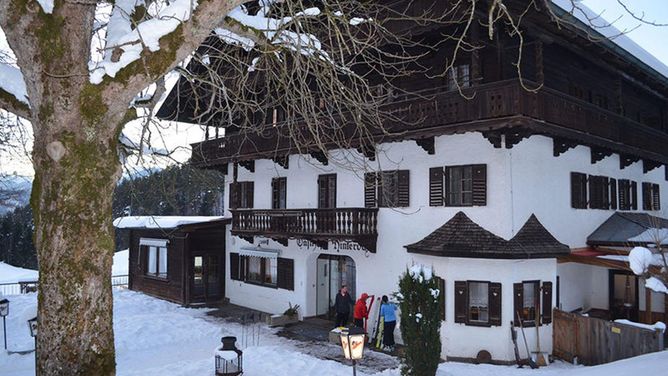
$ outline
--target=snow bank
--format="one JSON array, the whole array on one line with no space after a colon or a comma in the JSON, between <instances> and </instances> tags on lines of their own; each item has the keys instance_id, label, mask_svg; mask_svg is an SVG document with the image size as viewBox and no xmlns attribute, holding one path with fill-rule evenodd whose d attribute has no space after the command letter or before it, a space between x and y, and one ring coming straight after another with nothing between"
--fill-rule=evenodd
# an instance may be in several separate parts
<instances>
[{"instance_id":1,"label":"snow bank","mask_svg":"<svg viewBox=\"0 0 668 376\"><path fill-rule=\"evenodd\" d=\"M650 289L656 292L661 293L668 294L668 287L661 281L657 278L655 277L651 277L647 279L645 283L645 287Z\"/></svg>"},{"instance_id":2,"label":"snow bank","mask_svg":"<svg viewBox=\"0 0 668 376\"><path fill-rule=\"evenodd\" d=\"M26 104L29 104L28 99L26 85L22 74L19 68L12 66L0 63L0 88L6 91L20 101Z\"/></svg>"},{"instance_id":3,"label":"snow bank","mask_svg":"<svg viewBox=\"0 0 668 376\"><path fill-rule=\"evenodd\" d=\"M113 259L112 272L112 276L129 275L129 250L125 249L114 254Z\"/></svg>"},{"instance_id":4,"label":"snow bank","mask_svg":"<svg viewBox=\"0 0 668 376\"><path fill-rule=\"evenodd\" d=\"M51 14L53 12L54 4L54 0L37 0L40 5L45 13L47 14Z\"/></svg>"},{"instance_id":5,"label":"snow bank","mask_svg":"<svg viewBox=\"0 0 668 376\"><path fill-rule=\"evenodd\" d=\"M654 244L658 243L664 245L668 245L668 229L664 228L651 228L646 230L640 234L634 237L627 239L631 242L637 242Z\"/></svg>"},{"instance_id":6,"label":"snow bank","mask_svg":"<svg viewBox=\"0 0 668 376\"><path fill-rule=\"evenodd\" d=\"M11 265L0 261L0 283L17 283L21 281L36 281L38 278L38 272L34 270L17 267Z\"/></svg>"},{"instance_id":7,"label":"snow bank","mask_svg":"<svg viewBox=\"0 0 668 376\"><path fill-rule=\"evenodd\" d=\"M618 320L614 320L614 322L622 324L650 330L657 330L662 332L662 333L666 330L666 325L662 322L659 321L652 325L635 322L629 320L623 319L616 319Z\"/></svg>"},{"instance_id":8,"label":"snow bank","mask_svg":"<svg viewBox=\"0 0 668 376\"><path fill-rule=\"evenodd\" d=\"M117 228L121 229L128 228L146 228L150 229L169 228L175 228L179 226L191 224L202 223L223 219L225 217L215 216L131 216L127 217L121 217L117 218L113 221L113 225Z\"/></svg>"}]
</instances>

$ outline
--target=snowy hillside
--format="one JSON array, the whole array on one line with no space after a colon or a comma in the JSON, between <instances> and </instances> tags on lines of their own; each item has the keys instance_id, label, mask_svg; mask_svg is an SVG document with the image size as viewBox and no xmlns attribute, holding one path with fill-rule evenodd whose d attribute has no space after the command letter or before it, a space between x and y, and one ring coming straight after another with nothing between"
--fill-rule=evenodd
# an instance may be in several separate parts
<instances>
[{"instance_id":1,"label":"snowy hillside","mask_svg":"<svg viewBox=\"0 0 668 376\"><path fill-rule=\"evenodd\" d=\"M3 176L0 180L0 216L15 209L18 207L26 205L29 201L32 185L32 179L29 177L13 175L11 176Z\"/></svg>"}]
</instances>

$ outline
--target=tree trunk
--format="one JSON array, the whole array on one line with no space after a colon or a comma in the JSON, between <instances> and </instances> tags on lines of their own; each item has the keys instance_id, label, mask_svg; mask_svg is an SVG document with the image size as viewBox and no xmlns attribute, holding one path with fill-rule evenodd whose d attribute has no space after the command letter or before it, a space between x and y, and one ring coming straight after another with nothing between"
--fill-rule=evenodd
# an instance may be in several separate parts
<instances>
[{"instance_id":1,"label":"tree trunk","mask_svg":"<svg viewBox=\"0 0 668 376\"><path fill-rule=\"evenodd\" d=\"M68 128L66 124L49 126L62 131L57 134L37 133L33 155L36 173L31 200L35 218L35 244L38 253L39 273L37 359L37 375L115 375L115 358L112 313L111 269L114 239L111 221L112 195L120 170L116 148L116 138L98 134L86 134L91 129L81 130L75 134L61 130Z\"/></svg>"}]
</instances>

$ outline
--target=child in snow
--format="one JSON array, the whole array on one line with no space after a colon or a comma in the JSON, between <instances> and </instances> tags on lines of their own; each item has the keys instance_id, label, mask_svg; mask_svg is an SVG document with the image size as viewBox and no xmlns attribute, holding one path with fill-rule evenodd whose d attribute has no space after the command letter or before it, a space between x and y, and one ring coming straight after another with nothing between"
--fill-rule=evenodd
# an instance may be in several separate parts
<instances>
[{"instance_id":1,"label":"child in snow","mask_svg":"<svg viewBox=\"0 0 668 376\"><path fill-rule=\"evenodd\" d=\"M362 293L361 297L357 301L354 308L354 325L361 328L364 328L364 320L368 318L368 311L366 302L369 297L368 293Z\"/></svg>"},{"instance_id":2,"label":"child in snow","mask_svg":"<svg viewBox=\"0 0 668 376\"><path fill-rule=\"evenodd\" d=\"M394 331L396 324L396 306L392 303L390 303L387 296L383 294L381 302L380 313L383 318L383 346L384 344L383 350L393 352L395 343L394 338Z\"/></svg>"}]
</instances>

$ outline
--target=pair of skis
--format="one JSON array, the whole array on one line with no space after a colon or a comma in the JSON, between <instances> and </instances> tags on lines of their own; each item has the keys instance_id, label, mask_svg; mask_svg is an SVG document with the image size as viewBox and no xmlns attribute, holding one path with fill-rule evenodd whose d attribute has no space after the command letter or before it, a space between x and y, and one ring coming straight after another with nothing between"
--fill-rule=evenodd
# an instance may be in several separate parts
<instances>
[{"instance_id":1,"label":"pair of skis","mask_svg":"<svg viewBox=\"0 0 668 376\"><path fill-rule=\"evenodd\" d=\"M378 309L378 313L376 323L374 330L372 334L369 338L369 345L375 345L375 347L379 349L382 348L383 335L384 331L384 319L381 313L381 308L382 304L380 304ZM373 305L373 300L372 303Z\"/></svg>"}]
</instances>

